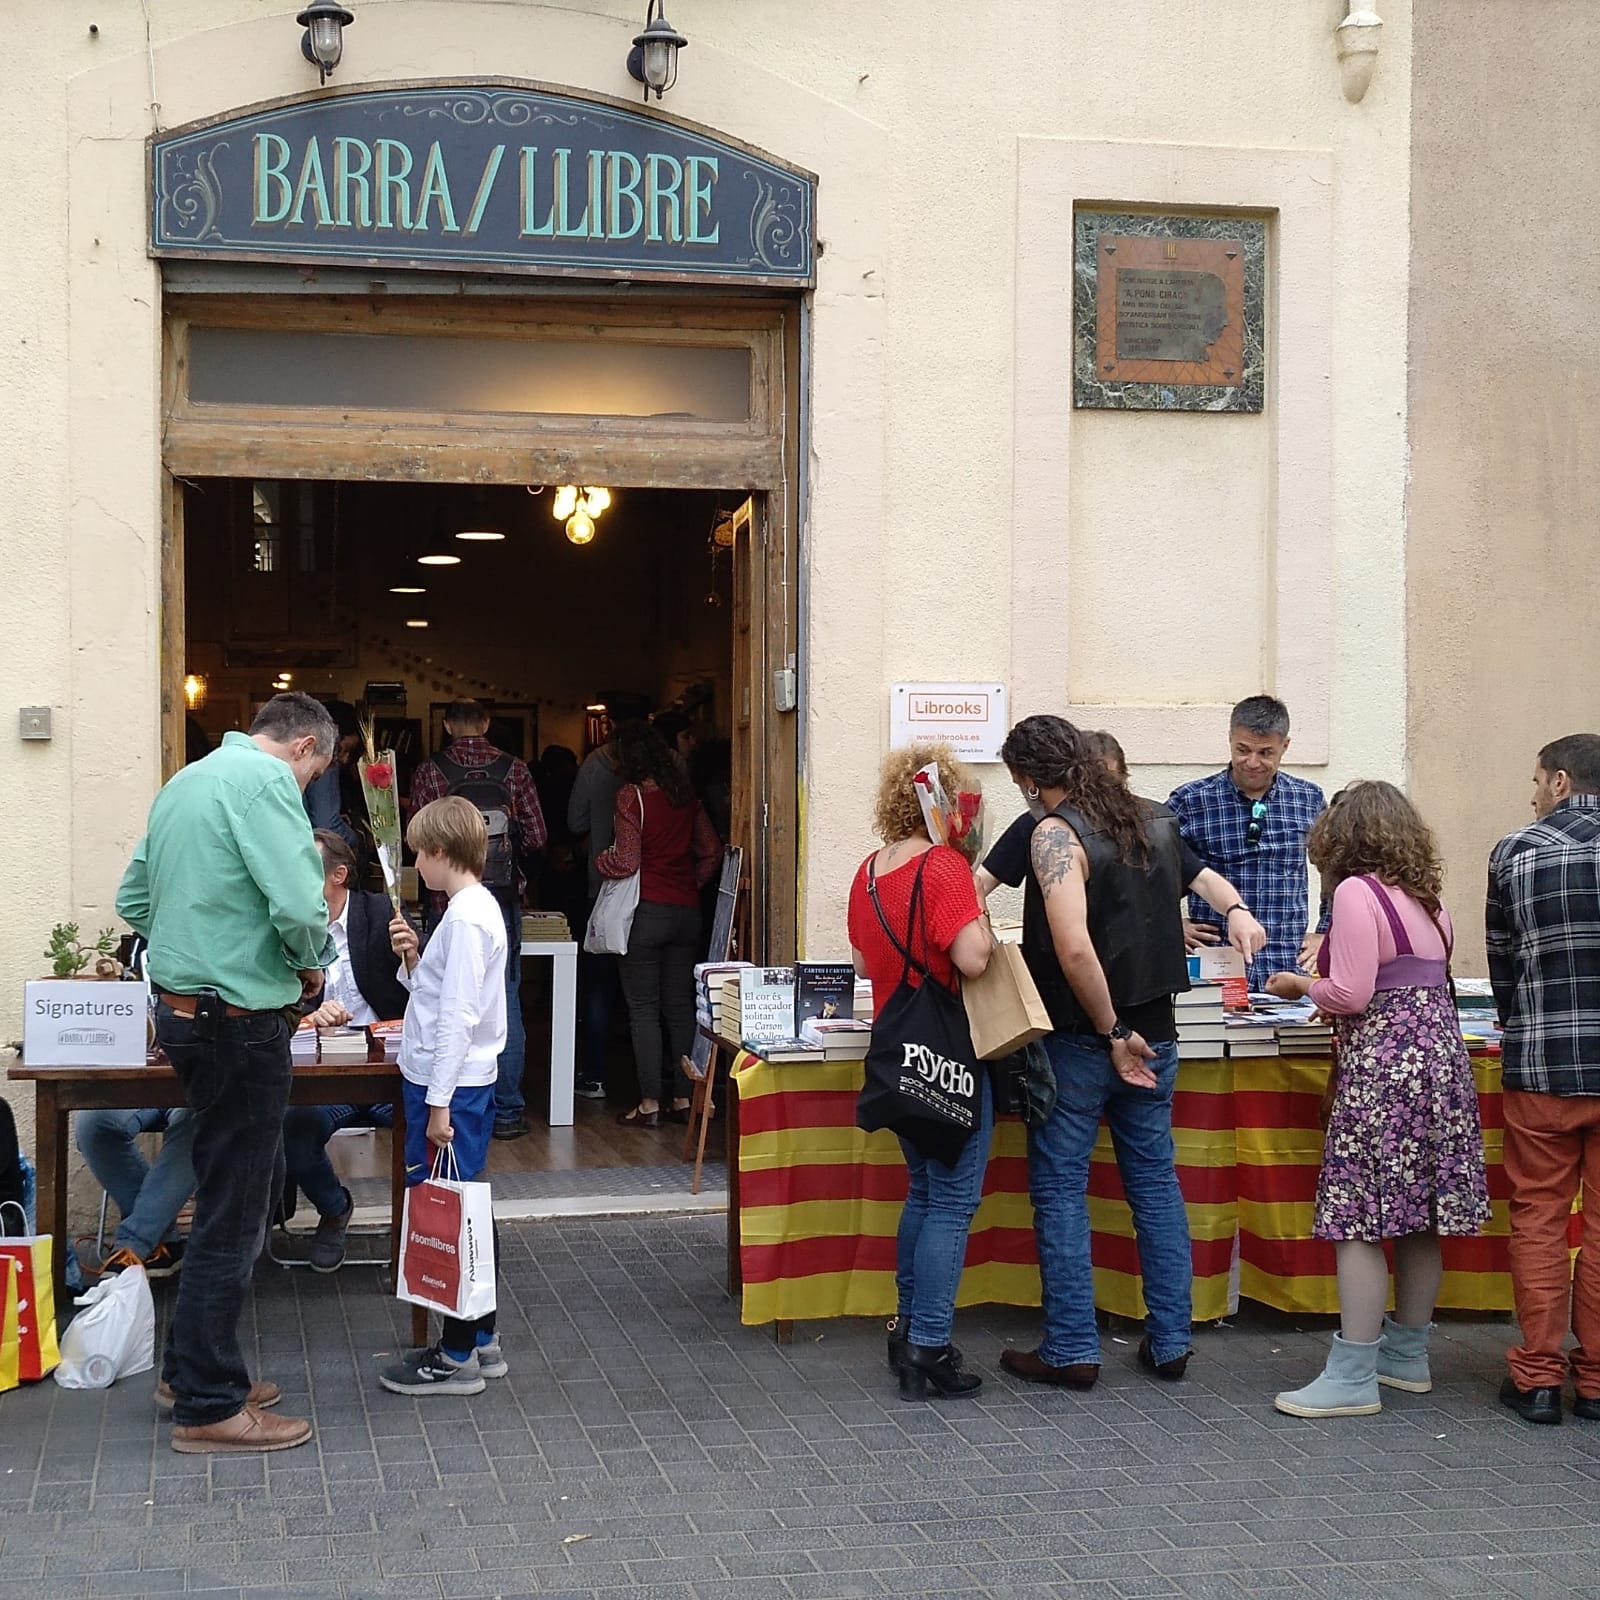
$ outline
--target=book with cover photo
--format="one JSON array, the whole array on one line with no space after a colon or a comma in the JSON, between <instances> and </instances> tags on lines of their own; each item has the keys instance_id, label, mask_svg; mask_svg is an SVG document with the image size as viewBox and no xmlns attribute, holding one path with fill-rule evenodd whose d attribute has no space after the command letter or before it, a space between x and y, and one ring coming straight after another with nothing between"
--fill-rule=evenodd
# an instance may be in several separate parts
<instances>
[{"instance_id":1,"label":"book with cover photo","mask_svg":"<svg viewBox=\"0 0 1600 1600\"><path fill-rule=\"evenodd\" d=\"M801 962L795 964L795 1006L794 1031L798 1035L807 1021L813 1018L828 1020L853 1018L856 981L854 968L851 962Z\"/></svg>"}]
</instances>

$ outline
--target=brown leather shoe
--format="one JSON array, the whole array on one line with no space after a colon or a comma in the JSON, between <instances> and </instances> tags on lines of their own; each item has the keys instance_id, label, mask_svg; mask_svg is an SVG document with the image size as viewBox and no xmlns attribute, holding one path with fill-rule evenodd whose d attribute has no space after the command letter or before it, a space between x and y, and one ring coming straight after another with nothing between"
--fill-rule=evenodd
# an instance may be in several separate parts
<instances>
[{"instance_id":1,"label":"brown leather shoe","mask_svg":"<svg viewBox=\"0 0 1600 1600\"><path fill-rule=\"evenodd\" d=\"M1143 1337L1138 1347L1137 1358L1142 1367L1166 1381L1173 1382L1180 1381L1184 1376L1192 1351L1164 1362L1155 1362L1148 1337Z\"/></svg>"},{"instance_id":2,"label":"brown leather shoe","mask_svg":"<svg viewBox=\"0 0 1600 1600\"><path fill-rule=\"evenodd\" d=\"M266 1409L277 1405L282 1399L281 1391L277 1385L267 1380L257 1380L251 1384L245 1405L259 1409ZM175 1394L170 1385L164 1381L159 1381L153 1397L155 1405L161 1410L171 1412L175 1405Z\"/></svg>"},{"instance_id":3,"label":"brown leather shoe","mask_svg":"<svg viewBox=\"0 0 1600 1600\"><path fill-rule=\"evenodd\" d=\"M198 1426L173 1425L171 1447L177 1453L261 1453L291 1449L307 1442L314 1436L311 1424L306 1419L270 1415L247 1405L244 1409L224 1421Z\"/></svg>"},{"instance_id":4,"label":"brown leather shoe","mask_svg":"<svg viewBox=\"0 0 1600 1600\"><path fill-rule=\"evenodd\" d=\"M1000 1365L1009 1373L1026 1381L1078 1390L1090 1390L1098 1380L1099 1363L1079 1363L1057 1366L1044 1361L1037 1352L1006 1349L1001 1353Z\"/></svg>"}]
</instances>

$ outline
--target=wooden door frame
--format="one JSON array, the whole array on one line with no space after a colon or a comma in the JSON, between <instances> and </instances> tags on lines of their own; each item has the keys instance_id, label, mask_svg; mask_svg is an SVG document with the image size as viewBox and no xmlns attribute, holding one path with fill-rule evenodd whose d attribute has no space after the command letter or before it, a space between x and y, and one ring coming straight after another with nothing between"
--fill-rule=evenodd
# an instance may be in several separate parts
<instances>
[{"instance_id":1,"label":"wooden door frame","mask_svg":"<svg viewBox=\"0 0 1600 1600\"><path fill-rule=\"evenodd\" d=\"M768 825L753 828L751 874L759 960L792 960L798 942L799 713L773 710L774 673L794 666L798 649L799 529L799 300L776 298L543 299L531 292L527 297L447 300L434 296L169 296L164 314L161 572L161 753L164 776L184 763L186 636L182 482L189 477L281 478L481 484L603 482L620 487L744 491L757 499L763 538L752 547L751 602L763 619L755 679L765 690L756 760ZM536 339L540 337L745 346L751 356L751 409L746 423L700 423L677 420L362 412L196 404L187 395L189 327L282 328L291 307L295 330Z\"/></svg>"}]
</instances>

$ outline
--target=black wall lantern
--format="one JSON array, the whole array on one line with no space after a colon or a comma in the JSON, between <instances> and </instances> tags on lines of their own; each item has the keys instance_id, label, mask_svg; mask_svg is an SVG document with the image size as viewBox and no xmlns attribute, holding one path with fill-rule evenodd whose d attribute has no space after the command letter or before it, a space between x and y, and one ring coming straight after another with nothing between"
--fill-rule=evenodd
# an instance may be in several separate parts
<instances>
[{"instance_id":1,"label":"black wall lantern","mask_svg":"<svg viewBox=\"0 0 1600 1600\"><path fill-rule=\"evenodd\" d=\"M309 6L296 17L296 22L306 30L301 41L302 54L319 70L320 80L323 84L341 60L343 48L342 29L355 21L353 13L333 0L314 0Z\"/></svg>"},{"instance_id":2,"label":"black wall lantern","mask_svg":"<svg viewBox=\"0 0 1600 1600\"><path fill-rule=\"evenodd\" d=\"M664 0L649 0L646 24L642 33L634 38L627 62L627 70L634 79L644 85L644 97L647 102L653 92L658 101L676 82L678 52L690 42L672 27L663 14Z\"/></svg>"}]
</instances>

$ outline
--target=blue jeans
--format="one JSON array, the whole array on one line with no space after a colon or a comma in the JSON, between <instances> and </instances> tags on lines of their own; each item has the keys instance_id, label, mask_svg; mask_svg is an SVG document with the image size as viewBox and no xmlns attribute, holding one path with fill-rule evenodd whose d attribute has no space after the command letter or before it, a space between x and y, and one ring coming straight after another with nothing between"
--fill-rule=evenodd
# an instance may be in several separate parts
<instances>
[{"instance_id":1,"label":"blue jeans","mask_svg":"<svg viewBox=\"0 0 1600 1600\"><path fill-rule=\"evenodd\" d=\"M1171 1104L1178 1064L1175 1043L1154 1044L1156 1089L1129 1087L1113 1071L1109 1051L1091 1037L1055 1032L1042 1040L1055 1072L1059 1100L1045 1127L1029 1131L1029 1173L1043 1295L1044 1335L1038 1354L1051 1365L1099 1364L1100 1350L1093 1286L1087 1194L1090 1155L1102 1117L1108 1122L1123 1187L1132 1211L1147 1310L1146 1327L1154 1360L1161 1364L1190 1351L1192 1260L1186 1210L1175 1172Z\"/></svg>"},{"instance_id":2,"label":"blue jeans","mask_svg":"<svg viewBox=\"0 0 1600 1600\"><path fill-rule=\"evenodd\" d=\"M195 1213L162 1363L162 1377L176 1392L175 1422L186 1426L225 1421L243 1409L251 1381L238 1338L238 1325L256 1259L265 1243L292 1071L288 1022L282 1011L216 1018L212 1037L202 1037L194 1019L180 1016L163 1003L157 1010L157 1035L184 1090L194 1120Z\"/></svg>"},{"instance_id":3,"label":"blue jeans","mask_svg":"<svg viewBox=\"0 0 1600 1600\"><path fill-rule=\"evenodd\" d=\"M505 1046L497 1059L498 1074L495 1090L495 1120L500 1123L511 1123L521 1118L525 1108L522 1086L525 1071L526 1037L521 1005L521 971L522 913L520 899L504 904L507 934L506 987L507 1036Z\"/></svg>"},{"instance_id":4,"label":"blue jeans","mask_svg":"<svg viewBox=\"0 0 1600 1600\"><path fill-rule=\"evenodd\" d=\"M981 1088L980 1120L953 1167L921 1155L904 1140L900 1140L910 1175L910 1185L897 1234L896 1275L899 1316L913 1344L938 1348L950 1344L956 1295L961 1278L970 1225L980 1202L993 1125L993 1106L988 1069L981 1063L977 1067Z\"/></svg>"},{"instance_id":5,"label":"blue jeans","mask_svg":"<svg viewBox=\"0 0 1600 1600\"><path fill-rule=\"evenodd\" d=\"M337 1106L292 1106L285 1116L283 1137L287 1182L297 1185L322 1217L338 1217L346 1210L347 1192L327 1156L327 1144L335 1132L351 1126L393 1127L393 1111L390 1105L366 1106L341 1105Z\"/></svg>"},{"instance_id":6,"label":"blue jeans","mask_svg":"<svg viewBox=\"0 0 1600 1600\"><path fill-rule=\"evenodd\" d=\"M128 1248L142 1258L149 1256L160 1243L177 1239L176 1216L197 1186L192 1154L196 1123L188 1110L151 1109L83 1111L76 1115L76 1145L97 1181L117 1205L120 1217L112 1249ZM140 1133L163 1132L162 1144L153 1163L147 1163L135 1141Z\"/></svg>"}]
</instances>

